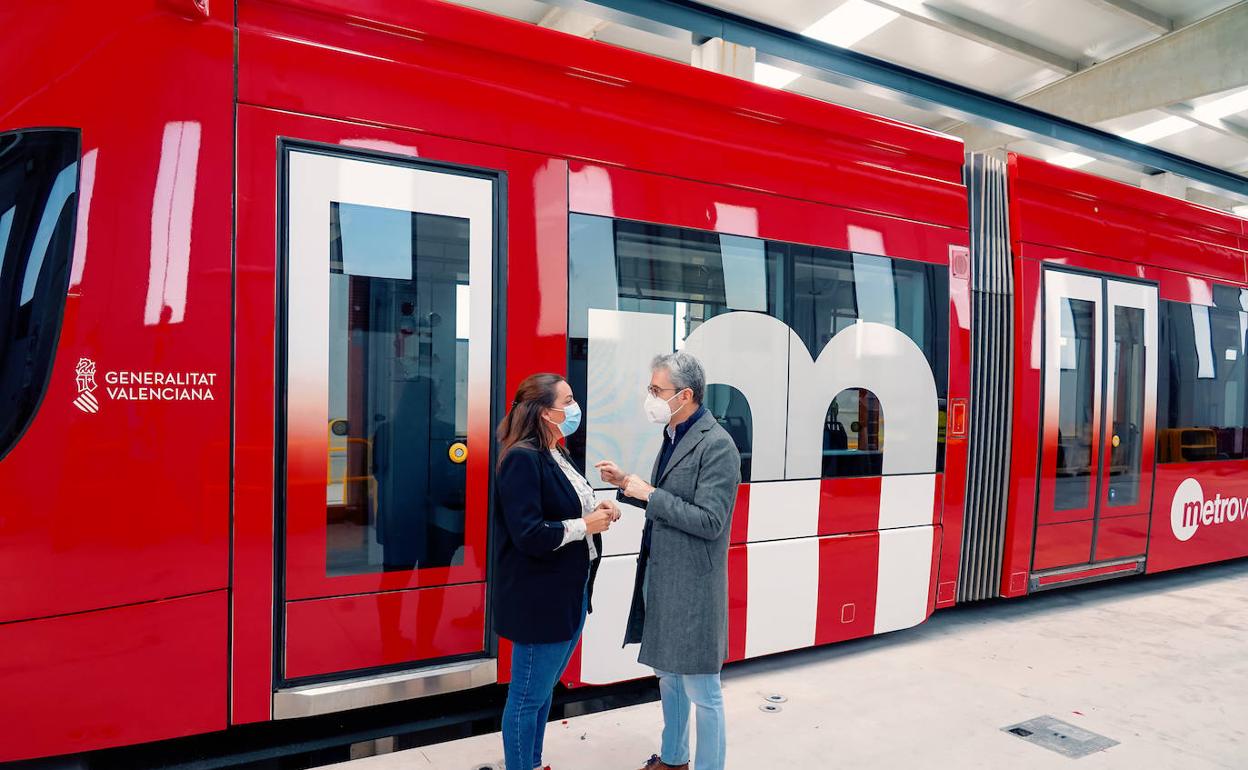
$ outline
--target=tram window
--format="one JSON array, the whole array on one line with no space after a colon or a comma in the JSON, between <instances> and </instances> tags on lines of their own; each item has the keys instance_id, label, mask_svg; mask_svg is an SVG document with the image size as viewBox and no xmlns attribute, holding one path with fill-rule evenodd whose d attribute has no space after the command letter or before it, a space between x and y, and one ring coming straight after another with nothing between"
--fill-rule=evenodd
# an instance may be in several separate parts
<instances>
[{"instance_id":1,"label":"tram window","mask_svg":"<svg viewBox=\"0 0 1248 770\"><path fill-rule=\"evenodd\" d=\"M842 391L834 398L827 412L824 431L823 464L823 477L865 476L882 474L884 416L878 398L868 390L859 387Z\"/></svg>"},{"instance_id":2,"label":"tram window","mask_svg":"<svg viewBox=\"0 0 1248 770\"><path fill-rule=\"evenodd\" d=\"M468 340L465 325L469 269L468 220L344 203L331 203L329 405L331 429L330 471L327 483L328 575L340 575L449 566L462 561L465 538L465 466L451 460L451 447L465 440L466 426Z\"/></svg>"},{"instance_id":3,"label":"tram window","mask_svg":"<svg viewBox=\"0 0 1248 770\"><path fill-rule=\"evenodd\" d=\"M1054 509L1059 510L1079 509L1087 505L1091 479L1094 424L1095 347L1098 343L1095 329L1096 305L1086 300L1063 298L1060 305L1059 374L1056 476Z\"/></svg>"},{"instance_id":4,"label":"tram window","mask_svg":"<svg viewBox=\"0 0 1248 770\"><path fill-rule=\"evenodd\" d=\"M948 278L943 266L668 226L575 214L569 220L569 378L575 391L587 392L589 320L591 309L639 312L671 318L672 347L678 349L701 324L716 316L733 311L762 312L780 320L794 330L814 359L836 333L859 321L883 323L902 331L922 350L935 376L942 427L947 388ZM882 469L882 417L880 404L871 392L854 388L839 394L830 410L839 414L825 425L823 476L877 475ZM716 415L722 424L749 419L744 397L734 391L731 410L727 395L720 400L727 411ZM739 425L733 435L743 456L743 479L750 479L748 430ZM568 441L574 457L583 458L587 431L580 431ZM937 470L943 469L943 428L938 428ZM857 423L852 441L845 440L851 423ZM587 424L593 424L595 414L587 414Z\"/></svg>"},{"instance_id":5,"label":"tram window","mask_svg":"<svg viewBox=\"0 0 1248 770\"><path fill-rule=\"evenodd\" d=\"M72 130L35 130L0 134L0 459L13 447L32 419L45 392L51 371L65 302L72 259L78 178L79 134ZM80 409L92 411L96 383L93 370L84 369L78 383Z\"/></svg>"},{"instance_id":6,"label":"tram window","mask_svg":"<svg viewBox=\"0 0 1248 770\"><path fill-rule=\"evenodd\" d=\"M793 275L792 327L816 358L835 334L860 321L887 324L904 333L921 349L935 375L942 426L947 393L948 280L944 267L908 262L879 256L803 246L789 246ZM841 392L830 408L825 428L823 477L878 475L882 467L881 435L867 433L869 424L883 428L879 402L868 390L854 389ZM857 422L851 449L833 450L846 440L849 424ZM937 469L943 469L944 437L942 427L938 434ZM835 408L840 417L831 417Z\"/></svg>"},{"instance_id":7,"label":"tram window","mask_svg":"<svg viewBox=\"0 0 1248 770\"><path fill-rule=\"evenodd\" d=\"M783 318L782 252L760 239L601 217L574 214L570 217L569 326L570 347L569 378L575 392L587 393L588 320L590 308L638 312L671 317L673 338L665 344L680 350L687 338L704 322L731 311L756 311ZM708 386L706 405L733 437L742 456L742 479L750 479L752 426L749 407L743 395L732 387ZM568 440L573 457L582 460L585 449L585 431L580 431ZM588 414L586 420L591 423L596 415Z\"/></svg>"},{"instance_id":8,"label":"tram window","mask_svg":"<svg viewBox=\"0 0 1248 770\"><path fill-rule=\"evenodd\" d=\"M1164 463L1248 459L1248 363L1245 356L1245 345L1248 338L1248 290L1214 285L1213 307L1166 301L1161 302L1161 355L1158 394L1158 461Z\"/></svg>"},{"instance_id":9,"label":"tram window","mask_svg":"<svg viewBox=\"0 0 1248 770\"><path fill-rule=\"evenodd\" d=\"M1116 384L1113 396L1112 434L1115 438L1110 447L1108 503L1111 507L1138 504L1140 486L1143 439L1145 369L1146 363L1144 341L1145 313L1140 307L1114 306L1114 335L1110 355L1115 357Z\"/></svg>"},{"instance_id":10,"label":"tram window","mask_svg":"<svg viewBox=\"0 0 1248 770\"><path fill-rule=\"evenodd\" d=\"M753 442L753 427L752 416L748 401L740 391L728 385L714 383L707 386L704 406L716 419L732 438L741 458L741 481L748 483L751 477Z\"/></svg>"}]
</instances>

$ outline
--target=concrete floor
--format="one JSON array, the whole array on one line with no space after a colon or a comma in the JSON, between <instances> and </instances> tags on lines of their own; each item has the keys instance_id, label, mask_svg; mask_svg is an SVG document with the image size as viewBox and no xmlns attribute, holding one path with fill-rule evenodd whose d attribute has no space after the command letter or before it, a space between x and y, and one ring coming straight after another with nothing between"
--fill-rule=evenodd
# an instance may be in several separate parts
<instances>
[{"instance_id":1,"label":"concrete floor","mask_svg":"<svg viewBox=\"0 0 1248 770\"><path fill-rule=\"evenodd\" d=\"M729 731L728 768L849 768L1018 769L1067 767L1153 769L1248 768L1248 559L1232 563L1045 593L1017 601L980 604L940 612L920 627L879 637L736 664L724 672ZM661 717L657 703L582 716L548 726L546 761L557 770L635 770L656 749ZM494 763L501 770L501 740L497 733L335 765L350 770L474 770ZM1001 731L1001 727L1046 714L1119 741L1118 745L1081 759L1070 759ZM767 714L758 708L772 692L788 697L781 713Z\"/></svg>"}]
</instances>

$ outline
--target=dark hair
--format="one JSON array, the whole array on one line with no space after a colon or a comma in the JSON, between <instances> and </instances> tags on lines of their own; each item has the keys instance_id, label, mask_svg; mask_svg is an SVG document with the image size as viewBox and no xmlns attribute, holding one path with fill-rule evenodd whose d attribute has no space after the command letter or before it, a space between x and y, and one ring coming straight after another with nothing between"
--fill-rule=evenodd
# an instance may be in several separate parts
<instances>
[{"instance_id":1,"label":"dark hair","mask_svg":"<svg viewBox=\"0 0 1248 770\"><path fill-rule=\"evenodd\" d=\"M551 373L537 373L529 376L520 383L510 409L498 427L496 435L499 446L499 463L515 445L530 445L536 449L544 449L547 444L548 429L542 424L542 409L554 408L558 384L566 381L564 377Z\"/></svg>"}]
</instances>

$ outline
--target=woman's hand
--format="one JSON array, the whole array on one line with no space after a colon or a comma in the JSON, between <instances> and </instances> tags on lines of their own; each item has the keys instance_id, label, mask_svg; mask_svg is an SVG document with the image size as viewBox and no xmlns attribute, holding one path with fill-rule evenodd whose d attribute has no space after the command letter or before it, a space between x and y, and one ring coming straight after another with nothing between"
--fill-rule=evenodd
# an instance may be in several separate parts
<instances>
[{"instance_id":1,"label":"woman's hand","mask_svg":"<svg viewBox=\"0 0 1248 770\"><path fill-rule=\"evenodd\" d=\"M595 510L607 510L611 515L612 524L621 518L621 512L617 504L614 500L607 499L600 501Z\"/></svg>"},{"instance_id":2,"label":"woman's hand","mask_svg":"<svg viewBox=\"0 0 1248 770\"><path fill-rule=\"evenodd\" d=\"M610 525L614 520L612 512L601 505L582 518L586 524L586 530L588 535L600 534L608 529Z\"/></svg>"}]
</instances>

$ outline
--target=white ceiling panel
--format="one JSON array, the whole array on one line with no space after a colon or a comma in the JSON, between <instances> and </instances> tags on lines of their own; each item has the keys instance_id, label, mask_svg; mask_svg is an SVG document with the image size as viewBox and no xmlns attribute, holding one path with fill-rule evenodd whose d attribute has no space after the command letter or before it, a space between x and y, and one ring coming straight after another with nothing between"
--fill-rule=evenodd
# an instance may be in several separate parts
<instances>
[{"instance_id":1,"label":"white ceiling panel","mask_svg":"<svg viewBox=\"0 0 1248 770\"><path fill-rule=\"evenodd\" d=\"M1013 95L1017 90L1019 82L1056 76L1051 70L987 46L923 24L908 18L898 18L861 41L853 49L997 95Z\"/></svg>"},{"instance_id":2,"label":"white ceiling panel","mask_svg":"<svg viewBox=\"0 0 1248 770\"><path fill-rule=\"evenodd\" d=\"M1081 0L929 0L929 4L1072 59L1088 64L1105 59L1157 37L1158 33L1146 24L1106 9L1098 3Z\"/></svg>"}]
</instances>

